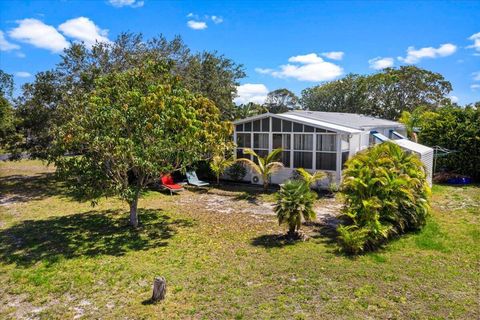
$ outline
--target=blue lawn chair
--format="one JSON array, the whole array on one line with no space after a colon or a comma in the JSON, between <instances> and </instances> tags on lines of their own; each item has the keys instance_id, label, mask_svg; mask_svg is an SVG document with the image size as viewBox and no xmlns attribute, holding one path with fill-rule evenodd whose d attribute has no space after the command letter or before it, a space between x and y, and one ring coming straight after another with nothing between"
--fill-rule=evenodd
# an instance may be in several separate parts
<instances>
[{"instance_id":1,"label":"blue lawn chair","mask_svg":"<svg viewBox=\"0 0 480 320\"><path fill-rule=\"evenodd\" d=\"M190 171L186 173L188 183L191 185L193 185L199 187L209 186L209 183L204 181L199 180L197 176L195 171Z\"/></svg>"}]
</instances>

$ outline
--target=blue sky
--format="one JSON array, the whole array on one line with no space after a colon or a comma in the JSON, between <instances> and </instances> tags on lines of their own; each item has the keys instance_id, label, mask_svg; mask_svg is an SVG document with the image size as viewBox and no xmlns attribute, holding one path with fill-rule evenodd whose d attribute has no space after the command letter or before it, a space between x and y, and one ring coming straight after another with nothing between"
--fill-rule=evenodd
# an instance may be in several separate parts
<instances>
[{"instance_id":1,"label":"blue sky","mask_svg":"<svg viewBox=\"0 0 480 320\"><path fill-rule=\"evenodd\" d=\"M298 94L305 88L352 73L369 74L382 67L412 64L443 74L454 86L451 95L460 105L480 100L480 1L452 2L383 2L259 1L179 1L127 0L65 1L0 1L0 68L14 74L17 85L33 80L33 76L36 72L52 68L59 59L59 53L69 42L82 40L89 43L99 40L113 40L122 31L142 32L147 38L162 33L169 38L179 34L194 51L215 50L244 65L247 75L242 81L237 102L253 101L261 102L269 90L286 87Z\"/></svg>"}]
</instances>

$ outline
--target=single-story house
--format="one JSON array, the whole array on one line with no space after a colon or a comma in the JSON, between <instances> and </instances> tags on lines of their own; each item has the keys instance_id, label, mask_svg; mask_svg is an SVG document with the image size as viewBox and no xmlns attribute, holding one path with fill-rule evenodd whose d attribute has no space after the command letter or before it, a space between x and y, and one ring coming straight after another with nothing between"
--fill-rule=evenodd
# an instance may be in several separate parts
<instances>
[{"instance_id":1,"label":"single-story house","mask_svg":"<svg viewBox=\"0 0 480 320\"><path fill-rule=\"evenodd\" d=\"M340 184L343 166L348 158L373 144L391 140L396 143L405 150L418 154L426 168L430 184L432 175L433 159L433 149L406 139L406 127L398 122L358 114L329 112L305 111L290 111L285 113L277 114L268 113L242 119L234 122L234 141L236 145L236 158L250 157L242 152L244 148L250 148L263 157L276 148L283 148L281 160L285 167L271 177L271 183L279 184L292 177L296 168L303 168L313 172L319 170L329 173L329 178L320 182L320 187L328 187L330 183ZM261 184L261 177L249 171L243 180Z\"/></svg>"}]
</instances>

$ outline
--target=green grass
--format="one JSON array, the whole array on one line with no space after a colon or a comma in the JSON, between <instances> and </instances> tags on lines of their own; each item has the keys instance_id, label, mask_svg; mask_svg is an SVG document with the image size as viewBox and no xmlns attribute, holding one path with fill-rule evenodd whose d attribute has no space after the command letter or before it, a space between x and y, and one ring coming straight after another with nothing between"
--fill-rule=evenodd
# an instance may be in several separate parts
<instances>
[{"instance_id":1,"label":"green grass","mask_svg":"<svg viewBox=\"0 0 480 320\"><path fill-rule=\"evenodd\" d=\"M480 188L476 186L463 187L433 186L433 214L422 232L409 234L390 243L380 251L353 258L338 254L332 240L319 231L317 226L304 227L312 237L309 241L291 244L279 242L276 236L286 230L278 226L275 216L255 215L236 210L227 213L207 210L205 202L209 195L223 192L231 198L236 209L246 204L273 200L272 195L236 188L212 189L207 195L190 191L174 197L151 190L140 202L140 229L133 232L128 226L127 205L116 199L103 199L96 207L73 201L48 168L36 161L23 161L14 163L0 163L0 318L13 319L31 318L50 319L90 318L113 319L343 319L375 318L422 319L475 319L480 317L478 300L479 276L478 268L479 246ZM167 300L155 305L148 304L153 278L158 275L166 276L168 284Z\"/></svg>"}]
</instances>

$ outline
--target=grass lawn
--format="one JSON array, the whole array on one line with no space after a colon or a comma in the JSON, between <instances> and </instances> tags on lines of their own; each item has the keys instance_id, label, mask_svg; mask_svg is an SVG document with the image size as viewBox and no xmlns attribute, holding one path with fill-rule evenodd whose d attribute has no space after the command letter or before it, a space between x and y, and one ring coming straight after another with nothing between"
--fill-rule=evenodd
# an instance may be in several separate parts
<instances>
[{"instance_id":1,"label":"grass lawn","mask_svg":"<svg viewBox=\"0 0 480 320\"><path fill-rule=\"evenodd\" d=\"M104 199L96 207L73 201L52 174L53 170L36 161L0 162L0 319L7 319L224 319L439 319L479 319L480 187L433 186L433 214L423 232L408 235L391 243L379 252L367 254L354 259L338 254L322 223L304 227L312 237L309 241L291 244L276 240L276 236L285 231L268 212L272 195L259 196L253 191L230 190L213 188L206 193L191 190L175 196L150 191L140 202L141 229L134 231L128 227L127 205L116 199ZM157 275L165 275L168 285L167 300L155 305L149 304L153 279ZM324 206L326 200L321 198L317 206Z\"/></svg>"}]
</instances>

